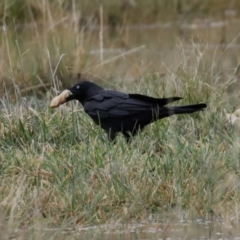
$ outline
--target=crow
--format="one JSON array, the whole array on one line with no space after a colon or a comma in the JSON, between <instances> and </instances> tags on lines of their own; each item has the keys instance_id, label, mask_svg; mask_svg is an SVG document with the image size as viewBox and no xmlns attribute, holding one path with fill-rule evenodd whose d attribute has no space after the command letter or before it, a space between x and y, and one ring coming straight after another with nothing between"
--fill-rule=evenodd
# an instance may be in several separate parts
<instances>
[{"instance_id":1,"label":"crow","mask_svg":"<svg viewBox=\"0 0 240 240\"><path fill-rule=\"evenodd\" d=\"M191 113L202 110L208 106L204 103L181 106L164 106L170 103L182 99L181 97L159 98L154 98L149 96L138 94L131 94L110 90L106 90L103 88L92 82L83 80L71 88L67 89L62 92L52 100L50 107L55 108L66 102L73 100L78 100L82 105L86 113L91 117L93 121L107 132L110 141L114 141L118 132L122 132L128 143L131 137L135 135L147 125L157 120L177 114Z\"/></svg>"}]
</instances>

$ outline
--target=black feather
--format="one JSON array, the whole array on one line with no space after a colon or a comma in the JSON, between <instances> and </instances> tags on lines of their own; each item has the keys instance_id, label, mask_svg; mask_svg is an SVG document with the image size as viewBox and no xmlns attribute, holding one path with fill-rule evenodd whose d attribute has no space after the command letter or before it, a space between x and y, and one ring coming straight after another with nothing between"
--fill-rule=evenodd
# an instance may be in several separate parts
<instances>
[{"instance_id":1,"label":"black feather","mask_svg":"<svg viewBox=\"0 0 240 240\"><path fill-rule=\"evenodd\" d=\"M70 100L74 99L79 100L82 104L86 113L92 118L94 122L103 128L108 134L111 140L114 140L118 132L123 133L127 140L147 125L157 120L176 114L191 113L202 110L208 106L205 103L181 106L164 106L168 104L181 99L180 97L160 98L155 98L139 94L129 94L121 92L109 90L105 90L92 82L84 81L69 89L72 93Z\"/></svg>"}]
</instances>

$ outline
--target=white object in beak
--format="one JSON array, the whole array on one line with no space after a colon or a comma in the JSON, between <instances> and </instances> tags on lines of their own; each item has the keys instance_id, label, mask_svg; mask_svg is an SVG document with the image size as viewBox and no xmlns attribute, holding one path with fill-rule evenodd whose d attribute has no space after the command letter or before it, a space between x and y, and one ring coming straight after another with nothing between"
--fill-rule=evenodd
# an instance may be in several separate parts
<instances>
[{"instance_id":1,"label":"white object in beak","mask_svg":"<svg viewBox=\"0 0 240 240\"><path fill-rule=\"evenodd\" d=\"M59 107L59 106L67 101L66 98L73 94L68 90L64 90L61 94L52 99L51 104L50 102L50 107L53 108Z\"/></svg>"}]
</instances>

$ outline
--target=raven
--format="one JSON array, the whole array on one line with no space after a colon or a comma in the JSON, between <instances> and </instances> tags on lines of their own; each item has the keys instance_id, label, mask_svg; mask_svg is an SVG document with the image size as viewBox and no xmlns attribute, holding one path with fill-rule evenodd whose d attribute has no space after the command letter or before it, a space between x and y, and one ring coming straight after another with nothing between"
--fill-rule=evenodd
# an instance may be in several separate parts
<instances>
[{"instance_id":1,"label":"raven","mask_svg":"<svg viewBox=\"0 0 240 240\"><path fill-rule=\"evenodd\" d=\"M117 91L110 90L106 90L92 82L87 81L83 81L70 88L65 90L53 99L50 105L53 108L57 107L66 102L73 100L78 100L82 105L85 111L97 125L99 125L107 132L108 136L111 141L115 140L116 135L119 131L123 134L127 141L139 131L143 129L147 125L157 120L176 114L191 113L202 110L208 106L204 103L182 106L169 107L164 105L182 99L181 97L159 98L155 98L139 94L129 94Z\"/></svg>"}]
</instances>

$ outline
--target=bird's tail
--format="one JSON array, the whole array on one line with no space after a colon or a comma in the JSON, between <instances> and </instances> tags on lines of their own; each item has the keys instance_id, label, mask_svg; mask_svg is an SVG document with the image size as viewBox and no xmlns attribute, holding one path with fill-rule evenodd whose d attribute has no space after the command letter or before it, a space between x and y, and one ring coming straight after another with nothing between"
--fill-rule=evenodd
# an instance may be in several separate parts
<instances>
[{"instance_id":1,"label":"bird's tail","mask_svg":"<svg viewBox=\"0 0 240 240\"><path fill-rule=\"evenodd\" d=\"M169 113L169 116L175 114L176 114L193 113L197 111L200 111L207 107L207 105L203 103L199 104L197 104L181 106L170 107L166 107Z\"/></svg>"}]
</instances>

